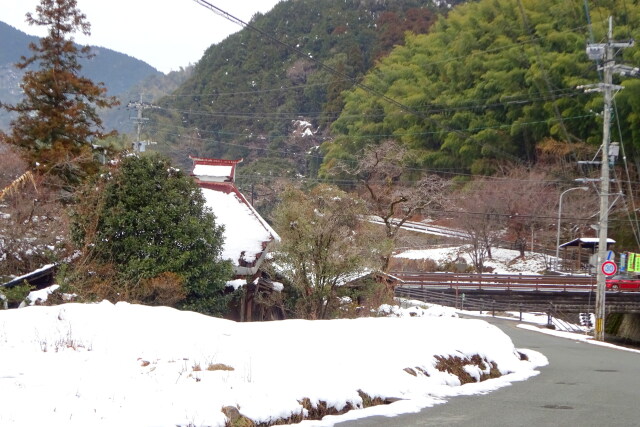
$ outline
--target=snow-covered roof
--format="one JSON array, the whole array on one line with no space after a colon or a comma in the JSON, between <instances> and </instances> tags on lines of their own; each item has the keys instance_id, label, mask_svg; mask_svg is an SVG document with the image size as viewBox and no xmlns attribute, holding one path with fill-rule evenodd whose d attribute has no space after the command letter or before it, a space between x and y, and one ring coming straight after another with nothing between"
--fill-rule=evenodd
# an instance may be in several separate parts
<instances>
[{"instance_id":1,"label":"snow-covered roof","mask_svg":"<svg viewBox=\"0 0 640 427\"><path fill-rule=\"evenodd\" d=\"M216 177L233 178L233 167L229 165L210 165L196 164L193 171L193 175L198 176L212 177Z\"/></svg>"},{"instance_id":2,"label":"snow-covered roof","mask_svg":"<svg viewBox=\"0 0 640 427\"><path fill-rule=\"evenodd\" d=\"M197 158L192 158L195 164L194 171L205 198L205 204L215 214L217 224L224 226L224 241L222 257L232 261L236 275L243 276L255 274L265 255L268 247L271 242L280 240L279 236L251 205L236 187L232 179L228 181L202 179L201 172L212 173L222 171L229 167L234 175L235 165L241 161Z\"/></svg>"},{"instance_id":3,"label":"snow-covered roof","mask_svg":"<svg viewBox=\"0 0 640 427\"><path fill-rule=\"evenodd\" d=\"M242 162L244 159L233 160L215 159L194 157L190 156L194 164L193 174L199 182L235 182L235 169L238 163Z\"/></svg>"},{"instance_id":4,"label":"snow-covered roof","mask_svg":"<svg viewBox=\"0 0 640 427\"><path fill-rule=\"evenodd\" d=\"M13 286L19 285L26 281L35 286L39 288L45 287L50 285L53 280L55 270L57 266L56 264L47 264L31 272L15 278L8 282L0 284L0 286L12 287Z\"/></svg>"},{"instance_id":5,"label":"snow-covered roof","mask_svg":"<svg viewBox=\"0 0 640 427\"><path fill-rule=\"evenodd\" d=\"M558 247L579 246L579 245L586 246L595 246L599 244L599 238L593 237L581 237L583 238L578 238L568 242L562 244ZM607 245L616 243L616 241L610 238L607 239Z\"/></svg>"},{"instance_id":6,"label":"snow-covered roof","mask_svg":"<svg viewBox=\"0 0 640 427\"><path fill-rule=\"evenodd\" d=\"M277 235L250 205L244 201L242 196L235 192L226 193L214 189L202 188L207 206L212 209L219 223L225 226L224 236L225 240L223 255L224 259L230 259L237 265L241 260L252 264L264 249L264 243L272 241Z\"/></svg>"}]
</instances>

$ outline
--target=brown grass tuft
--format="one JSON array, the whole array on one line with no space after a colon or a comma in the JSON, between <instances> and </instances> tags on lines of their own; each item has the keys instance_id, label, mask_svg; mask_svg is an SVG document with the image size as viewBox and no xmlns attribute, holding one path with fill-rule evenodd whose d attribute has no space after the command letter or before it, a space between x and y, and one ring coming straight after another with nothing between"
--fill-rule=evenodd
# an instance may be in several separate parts
<instances>
[{"instance_id":1,"label":"brown grass tuft","mask_svg":"<svg viewBox=\"0 0 640 427\"><path fill-rule=\"evenodd\" d=\"M456 356L451 357L435 356L438 361L435 368L443 372L447 372L456 376L460 379L461 384L476 382L475 378L465 371L464 366L467 365L473 365L478 366L481 370L486 370L487 366L487 362L478 355L474 355L469 359ZM501 374L496 365L495 362L490 362L490 374L481 374L480 381L484 381L488 379L501 377Z\"/></svg>"},{"instance_id":2,"label":"brown grass tuft","mask_svg":"<svg viewBox=\"0 0 640 427\"><path fill-rule=\"evenodd\" d=\"M210 371L232 371L236 370L232 367L221 363L217 363L215 364L210 364L207 366L207 370Z\"/></svg>"},{"instance_id":3,"label":"brown grass tuft","mask_svg":"<svg viewBox=\"0 0 640 427\"><path fill-rule=\"evenodd\" d=\"M228 417L225 427L268 427L278 425L282 425L297 424L304 420L319 420L328 415L340 415L354 409L359 408L350 403L340 410L327 404L325 401L320 401L314 405L308 397L298 401L307 412L307 416L303 416L303 411L293 414L289 417L262 423L256 423L241 414L237 407L230 406L222 408L222 412ZM370 396L361 390L357 390L363 402L362 408L392 403L398 399L374 397Z\"/></svg>"},{"instance_id":4,"label":"brown grass tuft","mask_svg":"<svg viewBox=\"0 0 640 427\"><path fill-rule=\"evenodd\" d=\"M415 370L407 367L408 368L404 368L404 371L415 377L417 377L417 374Z\"/></svg>"}]
</instances>

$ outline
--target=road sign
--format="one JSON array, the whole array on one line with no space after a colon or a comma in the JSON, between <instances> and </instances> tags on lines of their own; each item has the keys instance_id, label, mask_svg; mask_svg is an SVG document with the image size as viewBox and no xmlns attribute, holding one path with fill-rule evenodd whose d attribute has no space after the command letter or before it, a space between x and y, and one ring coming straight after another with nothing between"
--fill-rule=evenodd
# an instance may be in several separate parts
<instances>
[{"instance_id":1,"label":"road sign","mask_svg":"<svg viewBox=\"0 0 640 427\"><path fill-rule=\"evenodd\" d=\"M615 262L611 261L606 261L602 263L601 270L606 276L610 276L614 275L617 271L617 265Z\"/></svg>"}]
</instances>

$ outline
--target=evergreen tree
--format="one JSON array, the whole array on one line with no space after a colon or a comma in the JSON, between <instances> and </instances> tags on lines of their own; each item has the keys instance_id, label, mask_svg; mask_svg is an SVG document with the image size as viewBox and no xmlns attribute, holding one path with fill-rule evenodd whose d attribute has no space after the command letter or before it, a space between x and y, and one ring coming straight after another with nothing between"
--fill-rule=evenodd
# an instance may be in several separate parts
<instances>
[{"instance_id":1,"label":"evergreen tree","mask_svg":"<svg viewBox=\"0 0 640 427\"><path fill-rule=\"evenodd\" d=\"M84 247L84 255L92 259L87 264L109 265L112 275L108 283L99 283L98 287L85 277L75 281L88 280L84 295L93 298L112 298L161 305L174 305L208 314L222 314L227 304L222 292L231 274L231 265L220 259L223 242L223 227L217 225L213 214L206 209L203 195L194 181L180 170L173 168L167 158L156 155L142 157L129 156L122 159L116 171L101 178L98 185L86 186L82 199L86 201L74 213L74 239ZM97 282L103 282L108 275L98 274Z\"/></svg>"},{"instance_id":2,"label":"evergreen tree","mask_svg":"<svg viewBox=\"0 0 640 427\"><path fill-rule=\"evenodd\" d=\"M78 59L90 57L89 47L78 49L70 35L77 31L90 35L90 25L83 14L76 7L76 0L41 0L34 15L28 12L26 16L28 24L48 27L48 34L40 40L38 44L32 43L29 47L33 54L30 58L23 57L15 66L26 71L21 86L24 93L24 99L16 105L2 105L6 110L17 112L18 116L12 123L12 131L6 141L22 148L28 161L38 165L40 170L61 177L66 184L74 184L87 173L95 171L97 166L92 151L92 141L104 137L102 123L96 112L96 108L107 108L117 104L115 98L105 97L106 89L102 84L96 84L79 74L81 68Z\"/></svg>"}]
</instances>

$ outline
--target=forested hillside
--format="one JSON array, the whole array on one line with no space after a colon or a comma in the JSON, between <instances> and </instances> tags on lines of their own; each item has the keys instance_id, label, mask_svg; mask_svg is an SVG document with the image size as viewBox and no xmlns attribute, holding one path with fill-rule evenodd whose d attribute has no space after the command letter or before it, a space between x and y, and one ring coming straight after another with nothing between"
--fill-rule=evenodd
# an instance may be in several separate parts
<instances>
[{"instance_id":1,"label":"forested hillside","mask_svg":"<svg viewBox=\"0 0 640 427\"><path fill-rule=\"evenodd\" d=\"M209 49L195 69L193 76L172 95L161 102L163 110L154 116L149 129L157 140L169 142L163 148L180 160L191 154L226 157L265 158L278 170L294 163L301 173L314 174L320 160L324 177L338 159L353 159L365 145L393 138L412 150L413 166L456 172L490 174L506 164L531 163L548 154L573 162L593 155L601 139L602 96L576 88L580 85L599 82L597 64L586 57L585 44L604 40L607 16L614 15L614 38L623 40L636 37L640 27L637 2L616 1L577 3L542 0L482 0L439 8L429 1L325 1L282 1L269 14L256 16L251 23L258 31L246 28ZM639 82L629 78L619 81L627 88L616 96L621 134L614 128L614 139L620 139L637 163L639 150L632 142L640 129L636 119L640 111ZM640 51L636 47L619 52L618 60L634 66L640 65ZM299 118L310 123L305 139L291 134ZM322 142L324 159L306 154ZM260 33L264 32L296 49L289 49Z\"/></svg>"},{"instance_id":2,"label":"forested hillside","mask_svg":"<svg viewBox=\"0 0 640 427\"><path fill-rule=\"evenodd\" d=\"M328 0L320 2L312 0L282 1L267 14L255 16L251 23L258 31L246 28L211 47L197 65L191 78L172 95L161 102L163 110L152 118L149 129L156 140L170 142L169 150L177 157L186 158L186 153L225 157L299 157L322 140L319 134L324 134L343 108L342 91L351 87L381 58L396 45L403 43L405 30L425 34L436 20L438 13L448 10L446 3L429 0L406 0L390 1L368 0ZM295 120L302 119L309 121L315 136L293 143L288 140ZM294 48L279 44L260 32L266 33ZM222 18L212 13L212 22ZM322 67L321 62L337 72Z\"/></svg>"},{"instance_id":3,"label":"forested hillside","mask_svg":"<svg viewBox=\"0 0 640 427\"><path fill-rule=\"evenodd\" d=\"M637 2L613 1L591 3L589 18L583 2L558 2L551 0L485 0L458 6L445 19L439 20L429 35L409 35L405 46L397 48L363 79L366 89L358 88L347 93L345 108L332 126L337 138L336 143L326 145L325 172L338 159L353 158L364 145L392 138L413 150L416 166L488 175L506 163L533 163L543 154L551 153L571 161L590 159L602 141L602 96L596 93L587 93L577 86L600 82L597 64L586 56L585 48L589 41L597 43L606 40L607 20L610 15L614 17L614 39L619 40L637 39L640 34L640 7ZM613 140L624 141L627 154L639 161L638 124L640 86L636 79L615 79L627 88L616 95L619 126L613 126ZM617 61L636 67L640 64L640 50L635 47L618 51Z\"/></svg>"}]
</instances>

